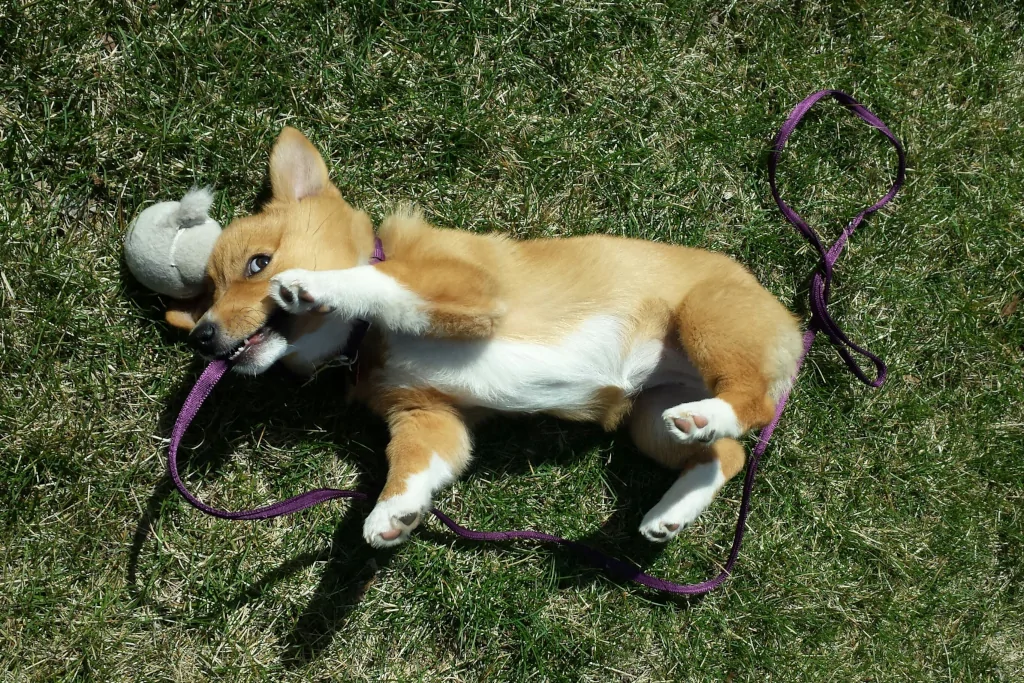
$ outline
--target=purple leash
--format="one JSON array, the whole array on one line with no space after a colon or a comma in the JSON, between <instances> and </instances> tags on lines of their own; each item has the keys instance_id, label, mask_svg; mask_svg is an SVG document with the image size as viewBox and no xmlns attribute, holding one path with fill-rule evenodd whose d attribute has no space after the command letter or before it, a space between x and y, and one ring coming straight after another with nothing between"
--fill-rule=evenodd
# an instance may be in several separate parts
<instances>
[{"instance_id":1,"label":"purple leash","mask_svg":"<svg viewBox=\"0 0 1024 683\"><path fill-rule=\"evenodd\" d=\"M825 333L853 373L864 383L874 387L882 386L886 378L886 366L877 356L851 341L828 313L828 303L834 265L853 232L867 216L884 206L895 196L904 181L906 165L905 153L899 141L880 119L848 95L838 90L821 90L803 100L791 113L775 138L769 166L769 180L773 197L784 215L816 249L820 257L819 267L812 280L810 296L812 319L803 339L803 350L794 375L795 379L819 330ZM898 157L897 177L889 191L877 202L861 212L849 223L835 243L826 250L816 232L791 208L781 198L775 181L779 158L788 139L806 113L819 101L830 95L866 122L881 132L895 147ZM633 564L619 560L581 543L534 531L485 532L466 529L436 509L430 510L436 518L460 537L470 540L496 542L521 539L551 543L570 548L601 569L656 590L681 595L701 595L719 587L731 574L742 544L754 481L760 460L781 417L789 396L788 390L779 400L773 420L760 432L746 471L741 504L731 551L722 571L714 578L695 584L681 585L646 574ZM182 437L203 403L229 367L227 361L214 361L208 365L185 401L172 432L168 458L168 469L176 487L189 503L207 514L225 519L246 520L264 519L286 515L338 498L368 499L367 493L327 488L318 489L257 509L232 512L220 510L204 504L185 487L177 469L177 453ZM871 380L860 368L851 352L867 358L876 367L876 376ZM372 262L384 261L383 249L378 239Z\"/></svg>"}]
</instances>

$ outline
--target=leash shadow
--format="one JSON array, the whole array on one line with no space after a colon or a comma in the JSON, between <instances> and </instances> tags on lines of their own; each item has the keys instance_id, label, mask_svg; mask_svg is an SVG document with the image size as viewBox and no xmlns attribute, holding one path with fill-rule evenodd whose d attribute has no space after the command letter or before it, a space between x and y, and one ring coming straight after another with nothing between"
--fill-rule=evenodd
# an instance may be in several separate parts
<instances>
[{"instance_id":1,"label":"leash shadow","mask_svg":"<svg viewBox=\"0 0 1024 683\"><path fill-rule=\"evenodd\" d=\"M480 458L465 478L486 474L491 479L508 479L528 475L538 463L547 463L569 468L583 459L604 457L603 476L609 497L616 502L614 510L596 529L582 536L571 539L615 558L631 562L644 572L661 556L667 546L649 542L638 533L641 519L675 480L678 474L656 464L638 451L623 432L607 433L593 425L569 424L547 417L514 419L503 425L487 425L476 434L476 451L488 454ZM656 604L686 606L696 603L699 598L658 593L591 564L572 549L552 544L540 545L553 565L557 589L579 588L592 583L613 584ZM535 542L514 542L498 544L474 541L458 537L436 525L418 528L416 532L436 543L450 545L462 552L510 554L516 552L512 544L536 547ZM561 433L564 439L550 439L543 435L554 431ZM514 452L510 447L511 443L527 453ZM549 528L534 531L553 532Z\"/></svg>"},{"instance_id":2,"label":"leash shadow","mask_svg":"<svg viewBox=\"0 0 1024 683\"><path fill-rule=\"evenodd\" d=\"M133 601L139 603L147 602L147 585L140 585L139 566L145 545L153 534L156 525L162 516L165 503L176 491L170 476L165 471L155 485L146 502L142 515L137 522L129 549L126 576L127 589ZM189 366L185 378L178 380L158 420L156 433L169 438L176 416L176 409L183 404L197 376L202 370L202 363L196 358ZM228 450L209 442L205 442L203 446L189 452L189 466L206 471L216 471L222 466ZM162 449L159 461L163 462L166 455Z\"/></svg>"},{"instance_id":3,"label":"leash shadow","mask_svg":"<svg viewBox=\"0 0 1024 683\"><path fill-rule=\"evenodd\" d=\"M252 442L254 425L263 425L262 440L284 449L297 444L315 429L327 432L332 440L365 443L369 448L350 449L340 456L354 463L359 474L358 489L374 490L369 482L383 481L386 465L376 454L383 452L386 430L371 428L364 410L344 405L344 370L324 371L310 382L282 370L272 370L257 379L227 375L217 388L217 398L208 402L196 417L181 449L182 478L211 480L218 477L239 441ZM134 602L147 602L148 579L140 569L145 548L169 505L192 511L184 501L176 501L177 490L165 470L152 490L136 524L129 550L126 575L128 590ZM334 556L329 548L287 560L227 603L239 606L256 597L273 584L316 562L329 561ZM197 359L175 386L158 421L156 432L168 439L179 410L203 367L203 363ZM325 411L324 406L338 406L332 412ZM162 451L160 462L167 456Z\"/></svg>"}]
</instances>

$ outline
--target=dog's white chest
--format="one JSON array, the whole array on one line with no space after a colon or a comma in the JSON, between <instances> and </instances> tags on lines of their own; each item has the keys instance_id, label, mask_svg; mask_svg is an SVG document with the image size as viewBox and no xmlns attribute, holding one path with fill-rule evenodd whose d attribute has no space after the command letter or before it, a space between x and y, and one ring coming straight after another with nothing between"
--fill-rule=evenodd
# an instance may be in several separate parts
<instances>
[{"instance_id":1,"label":"dog's white chest","mask_svg":"<svg viewBox=\"0 0 1024 683\"><path fill-rule=\"evenodd\" d=\"M389 360L383 376L387 384L405 386L429 386L456 397L463 405L486 407L503 411L530 412L582 409L591 403L596 392L606 387L618 387L627 395L634 394L664 366L663 345L657 341L633 342L624 322L611 316L596 316L585 321L572 333L551 344L509 340L461 341L400 337L389 339Z\"/></svg>"}]
</instances>

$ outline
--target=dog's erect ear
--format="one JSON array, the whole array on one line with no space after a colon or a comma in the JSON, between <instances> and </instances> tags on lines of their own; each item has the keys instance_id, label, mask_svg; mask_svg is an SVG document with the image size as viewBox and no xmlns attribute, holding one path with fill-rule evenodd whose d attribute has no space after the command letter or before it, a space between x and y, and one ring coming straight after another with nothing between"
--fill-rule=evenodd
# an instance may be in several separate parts
<instances>
[{"instance_id":1,"label":"dog's erect ear","mask_svg":"<svg viewBox=\"0 0 1024 683\"><path fill-rule=\"evenodd\" d=\"M327 168L319 152L302 133L292 127L285 127L280 134L274 146L270 160L270 177L273 194L276 199L284 201L294 201L317 195L333 187L330 181Z\"/></svg>"},{"instance_id":2,"label":"dog's erect ear","mask_svg":"<svg viewBox=\"0 0 1024 683\"><path fill-rule=\"evenodd\" d=\"M200 319L212 304L211 294L205 293L192 299L184 300L173 300L165 314L165 321L172 326L188 332L192 330Z\"/></svg>"}]
</instances>

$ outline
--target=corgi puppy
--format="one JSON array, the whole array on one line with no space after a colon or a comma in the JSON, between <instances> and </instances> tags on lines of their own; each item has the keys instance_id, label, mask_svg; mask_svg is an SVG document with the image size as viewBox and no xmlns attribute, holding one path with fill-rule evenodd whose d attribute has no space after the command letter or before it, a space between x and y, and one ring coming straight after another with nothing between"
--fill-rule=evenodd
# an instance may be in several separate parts
<instances>
[{"instance_id":1,"label":"corgi puppy","mask_svg":"<svg viewBox=\"0 0 1024 683\"><path fill-rule=\"evenodd\" d=\"M329 179L327 168L316 148L297 130L285 127L272 150L269 173L273 197L259 213L234 220L221 234L207 266L212 291L205 311L169 310L167 321L190 332L190 340L205 357L230 359L237 373L259 374L278 361L306 373L339 354L363 320L372 323L359 351L355 395L388 422L388 480L364 526L365 541L380 548L401 543L422 520L438 490L454 481L467 467L472 455L470 417L483 411L549 414L571 420L595 421L609 431L626 424L639 450L680 475L642 521L639 532L652 541L665 543L706 509L724 483L743 469L746 453L736 438L771 421L778 400L789 387L802 346L798 321L741 266L726 256L692 248L607 236L522 240L433 227L416 210L402 209L384 220L376 236L370 216L350 206ZM370 265L378 237L387 260Z\"/></svg>"}]
</instances>

